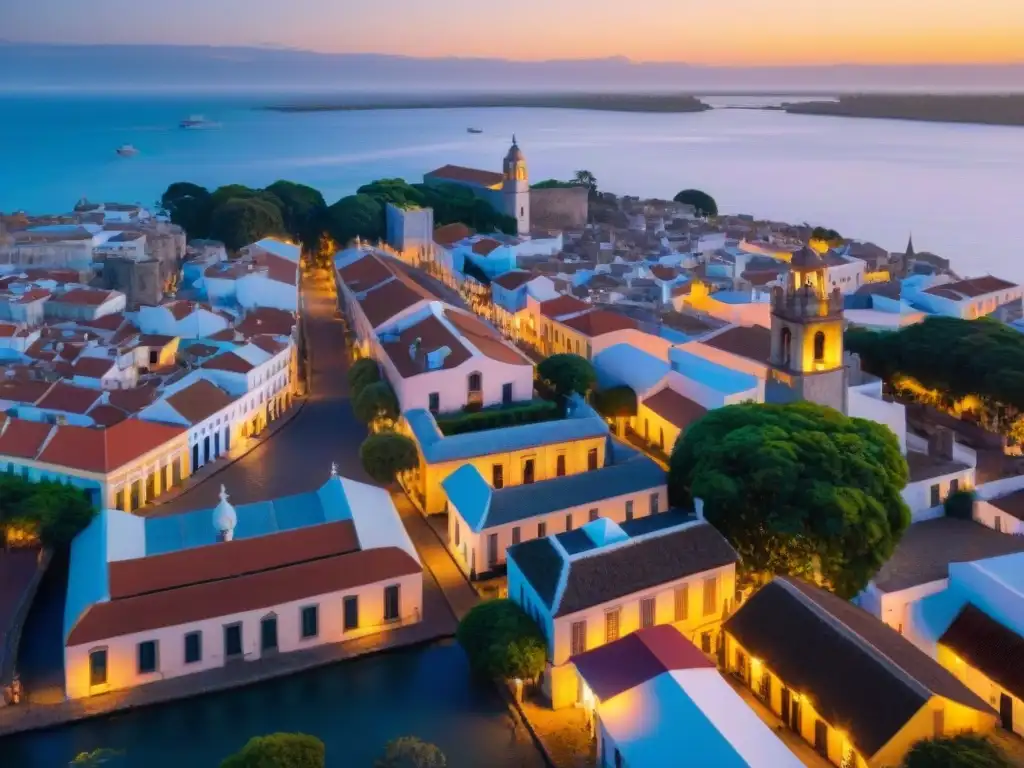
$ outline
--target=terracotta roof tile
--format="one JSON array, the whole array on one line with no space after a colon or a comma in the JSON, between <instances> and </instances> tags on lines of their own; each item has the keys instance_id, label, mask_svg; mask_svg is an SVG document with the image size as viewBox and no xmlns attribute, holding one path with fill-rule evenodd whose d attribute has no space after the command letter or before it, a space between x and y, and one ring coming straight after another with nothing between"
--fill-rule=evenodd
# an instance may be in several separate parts
<instances>
[{"instance_id":1,"label":"terracotta roof tile","mask_svg":"<svg viewBox=\"0 0 1024 768\"><path fill-rule=\"evenodd\" d=\"M167 397L168 404L183 417L192 424L199 423L221 410L229 406L234 400L231 395L211 382L201 378L193 384Z\"/></svg>"},{"instance_id":2,"label":"terracotta roof tile","mask_svg":"<svg viewBox=\"0 0 1024 768\"><path fill-rule=\"evenodd\" d=\"M267 334L279 336L289 336L296 324L296 318L294 314L288 311L269 307L261 307L249 311L241 321L235 325L234 329L248 337L260 334ZM226 332L221 332L209 338L216 338Z\"/></svg>"},{"instance_id":3,"label":"terracotta roof tile","mask_svg":"<svg viewBox=\"0 0 1024 768\"><path fill-rule=\"evenodd\" d=\"M79 414L84 414L92 408L102 396L102 392L98 390L77 386L63 382L56 382L45 396L37 402L37 407Z\"/></svg>"},{"instance_id":4,"label":"terracotta roof tile","mask_svg":"<svg viewBox=\"0 0 1024 768\"><path fill-rule=\"evenodd\" d=\"M424 176L432 176L444 181L451 181L485 187L492 187L503 183L504 178L501 173L483 170L448 164L430 172Z\"/></svg>"},{"instance_id":5,"label":"terracotta roof tile","mask_svg":"<svg viewBox=\"0 0 1024 768\"><path fill-rule=\"evenodd\" d=\"M112 332L118 330L125 321L125 317L123 313L113 313L92 320L78 321L78 325Z\"/></svg>"},{"instance_id":6,"label":"terracotta roof tile","mask_svg":"<svg viewBox=\"0 0 1024 768\"><path fill-rule=\"evenodd\" d=\"M219 370L236 373L246 374L253 370L255 366L251 363L240 356L233 352L226 352L206 360L200 367L211 370Z\"/></svg>"},{"instance_id":7,"label":"terracotta roof tile","mask_svg":"<svg viewBox=\"0 0 1024 768\"><path fill-rule=\"evenodd\" d=\"M449 246L474 234L474 230L462 223L457 222L437 227L433 233L433 239L435 243L444 246Z\"/></svg>"},{"instance_id":8,"label":"terracotta roof tile","mask_svg":"<svg viewBox=\"0 0 1024 768\"><path fill-rule=\"evenodd\" d=\"M473 244L472 249L473 253L484 256L488 255L498 248L503 246L500 242L489 238L484 238Z\"/></svg>"},{"instance_id":9,"label":"terracotta roof tile","mask_svg":"<svg viewBox=\"0 0 1024 768\"><path fill-rule=\"evenodd\" d=\"M7 400L20 403L33 404L40 400L52 387L54 383L35 380L5 380L0 382L0 400Z\"/></svg>"},{"instance_id":10,"label":"terracotta roof tile","mask_svg":"<svg viewBox=\"0 0 1024 768\"><path fill-rule=\"evenodd\" d=\"M501 362L514 365L533 366L532 362L507 342L494 330L487 326L484 322L473 316L453 308L445 309L445 317L462 335L486 357Z\"/></svg>"},{"instance_id":11,"label":"terracotta roof tile","mask_svg":"<svg viewBox=\"0 0 1024 768\"><path fill-rule=\"evenodd\" d=\"M734 326L701 342L706 345L723 351L761 363L766 363L770 360L771 348L771 334L770 330L761 326Z\"/></svg>"},{"instance_id":12,"label":"terracotta roof tile","mask_svg":"<svg viewBox=\"0 0 1024 768\"><path fill-rule=\"evenodd\" d=\"M58 426L55 433L38 457L39 461L95 473L107 473L127 464L177 438L186 433L185 427L142 421L131 417L106 429L65 425Z\"/></svg>"},{"instance_id":13,"label":"terracotta roof tile","mask_svg":"<svg viewBox=\"0 0 1024 768\"><path fill-rule=\"evenodd\" d=\"M492 283L499 285L507 290L516 290L527 283L534 278L534 275L525 271L512 271L503 274L493 279Z\"/></svg>"},{"instance_id":14,"label":"terracotta roof tile","mask_svg":"<svg viewBox=\"0 0 1024 768\"><path fill-rule=\"evenodd\" d=\"M643 405L650 409L670 423L682 430L686 429L689 425L706 415L707 409L699 404L667 387L643 401Z\"/></svg>"},{"instance_id":15,"label":"terracotta roof tile","mask_svg":"<svg viewBox=\"0 0 1024 768\"><path fill-rule=\"evenodd\" d=\"M368 254L337 271L341 280L353 293L361 293L392 278L394 273L380 258L373 254Z\"/></svg>"},{"instance_id":16,"label":"terracotta roof tile","mask_svg":"<svg viewBox=\"0 0 1024 768\"><path fill-rule=\"evenodd\" d=\"M395 341L382 341L381 346L401 377L407 378L429 371L428 365L429 355L445 347L450 350L435 370L445 370L457 367L469 359L472 355L444 323L432 314L428 314L425 318L403 330ZM410 354L410 350L418 340L419 344L415 357Z\"/></svg>"},{"instance_id":17,"label":"terracotta roof tile","mask_svg":"<svg viewBox=\"0 0 1024 768\"><path fill-rule=\"evenodd\" d=\"M75 304L93 306L100 306L116 296L116 292L104 290L85 288L75 288L64 293L52 299L60 303Z\"/></svg>"},{"instance_id":18,"label":"terracotta roof tile","mask_svg":"<svg viewBox=\"0 0 1024 768\"><path fill-rule=\"evenodd\" d=\"M92 408L87 415L92 418L97 425L103 427L109 427L120 422L125 420L129 414L122 410L111 405L105 404L101 404Z\"/></svg>"},{"instance_id":19,"label":"terracotta roof tile","mask_svg":"<svg viewBox=\"0 0 1024 768\"><path fill-rule=\"evenodd\" d=\"M133 388L112 390L108 394L108 402L115 407L129 413L135 413L149 405L155 400L158 393L157 388L152 385L146 385Z\"/></svg>"},{"instance_id":20,"label":"terracotta roof tile","mask_svg":"<svg viewBox=\"0 0 1024 768\"><path fill-rule=\"evenodd\" d=\"M270 335L259 335L251 337L250 341L251 343L269 354L274 355L278 354L288 346L285 342L281 341Z\"/></svg>"},{"instance_id":21,"label":"terracotta roof tile","mask_svg":"<svg viewBox=\"0 0 1024 768\"><path fill-rule=\"evenodd\" d=\"M89 378L99 379L108 374L115 366L114 362L111 358L91 357L80 357L75 363L73 369L74 375Z\"/></svg>"},{"instance_id":22,"label":"terracotta roof tile","mask_svg":"<svg viewBox=\"0 0 1024 768\"><path fill-rule=\"evenodd\" d=\"M584 311L590 309L590 305L571 296L560 296L557 298L541 302L539 309L541 314L546 317L554 319L566 315Z\"/></svg>"},{"instance_id":23,"label":"terracotta roof tile","mask_svg":"<svg viewBox=\"0 0 1024 768\"><path fill-rule=\"evenodd\" d=\"M364 313L371 325L375 328L386 322L402 311L424 300L434 300L435 297L412 281L396 276L393 280L373 289L359 301Z\"/></svg>"},{"instance_id":24,"label":"terracotta roof tile","mask_svg":"<svg viewBox=\"0 0 1024 768\"><path fill-rule=\"evenodd\" d=\"M47 423L37 422L22 419L12 418L7 421L5 428L0 436L0 455L29 459L35 459L54 426Z\"/></svg>"},{"instance_id":25,"label":"terracotta roof tile","mask_svg":"<svg viewBox=\"0 0 1024 768\"><path fill-rule=\"evenodd\" d=\"M589 337L594 338L605 334L623 330L637 329L638 325L635 320L619 313L606 310L599 309L569 318L560 322L565 326L580 332Z\"/></svg>"},{"instance_id":26,"label":"terracotta roof tile","mask_svg":"<svg viewBox=\"0 0 1024 768\"><path fill-rule=\"evenodd\" d=\"M150 347L164 347L174 342L177 337L173 336L158 334L140 334L138 341L140 345Z\"/></svg>"}]
</instances>

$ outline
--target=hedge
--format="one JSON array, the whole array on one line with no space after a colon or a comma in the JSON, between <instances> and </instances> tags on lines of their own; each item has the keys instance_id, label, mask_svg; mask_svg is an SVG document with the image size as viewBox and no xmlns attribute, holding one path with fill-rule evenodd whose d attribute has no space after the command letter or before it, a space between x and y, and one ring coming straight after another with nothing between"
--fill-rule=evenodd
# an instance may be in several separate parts
<instances>
[{"instance_id":1,"label":"hedge","mask_svg":"<svg viewBox=\"0 0 1024 768\"><path fill-rule=\"evenodd\" d=\"M561 416L561 409L558 404L544 400L534 400L529 403L488 408L477 411L463 411L456 414L447 414L436 417L437 424L443 434L447 436L493 429L511 426L529 424L555 420Z\"/></svg>"}]
</instances>

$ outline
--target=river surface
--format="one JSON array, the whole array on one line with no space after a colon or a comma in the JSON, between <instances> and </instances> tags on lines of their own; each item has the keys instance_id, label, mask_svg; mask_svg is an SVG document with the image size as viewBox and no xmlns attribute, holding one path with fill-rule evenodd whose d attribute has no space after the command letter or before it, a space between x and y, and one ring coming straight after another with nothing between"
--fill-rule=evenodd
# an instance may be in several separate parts
<instances>
[{"instance_id":1,"label":"river surface","mask_svg":"<svg viewBox=\"0 0 1024 768\"><path fill-rule=\"evenodd\" d=\"M719 109L697 114L647 114L535 109L471 109L304 113L279 113L253 109L256 105L289 101L283 95L205 96L0 96L0 210L50 211L67 209L80 197L152 203L172 181L188 180L213 187L232 182L261 186L283 177L320 188L330 203L376 177L416 179L445 162L497 170L514 132L526 154L532 180L569 177L578 168L593 171L602 189L622 194L669 197L686 186L705 189L716 198L722 211L831 226L847 236L869 239L891 250L902 250L912 232L916 248L949 257L962 274L994 273L1024 281L1024 262L1013 255L1015 226L1024 212L1024 128L804 116L749 109ZM223 124L218 130L185 131L177 123L194 112ZM116 147L132 143L141 153L129 159L116 157ZM466 127L482 128L483 134L467 134Z\"/></svg>"}]
</instances>

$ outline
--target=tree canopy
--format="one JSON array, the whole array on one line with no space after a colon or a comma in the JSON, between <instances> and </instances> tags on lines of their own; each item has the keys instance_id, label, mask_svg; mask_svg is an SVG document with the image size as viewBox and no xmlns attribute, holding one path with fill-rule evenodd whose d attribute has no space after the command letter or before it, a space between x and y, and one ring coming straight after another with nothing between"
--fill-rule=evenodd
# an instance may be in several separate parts
<instances>
[{"instance_id":1,"label":"tree canopy","mask_svg":"<svg viewBox=\"0 0 1024 768\"><path fill-rule=\"evenodd\" d=\"M322 233L323 218L327 208L322 194L312 187L285 180L279 180L267 187L265 191L272 194L280 201L282 217L285 229L291 237L301 242L309 248L315 247L318 243Z\"/></svg>"},{"instance_id":2,"label":"tree canopy","mask_svg":"<svg viewBox=\"0 0 1024 768\"><path fill-rule=\"evenodd\" d=\"M795 575L814 580L818 576L826 587L848 600L860 592L890 556L910 521L910 512L900 495L909 474L896 437L886 426L863 419L847 417L837 411L807 402L782 405L746 403L715 409L690 427L672 450L669 475L670 504L687 508L696 497L703 500L706 517L740 553L745 574L759 582L776 575Z\"/></svg>"},{"instance_id":3,"label":"tree canopy","mask_svg":"<svg viewBox=\"0 0 1024 768\"><path fill-rule=\"evenodd\" d=\"M390 385L385 381L376 381L361 388L352 401L353 411L357 419L368 425L379 421L394 422L399 417L399 404L396 396Z\"/></svg>"},{"instance_id":4,"label":"tree canopy","mask_svg":"<svg viewBox=\"0 0 1024 768\"><path fill-rule=\"evenodd\" d=\"M3 535L0 545L5 542L33 544L37 541L48 547L59 548L68 545L89 523L97 513L85 492L76 487L53 481L42 481L33 483L17 475L0 474L0 531Z\"/></svg>"},{"instance_id":5,"label":"tree canopy","mask_svg":"<svg viewBox=\"0 0 1024 768\"><path fill-rule=\"evenodd\" d=\"M900 768L1010 768L1012 763L997 745L985 737L975 734L966 733L957 735L919 741L908 751L903 760Z\"/></svg>"},{"instance_id":6,"label":"tree canopy","mask_svg":"<svg viewBox=\"0 0 1024 768\"><path fill-rule=\"evenodd\" d=\"M324 228L336 242L344 247L352 240L358 237L363 239L378 240L384 236L384 207L376 198L365 194L357 194L342 198L328 208L324 216Z\"/></svg>"},{"instance_id":7,"label":"tree canopy","mask_svg":"<svg viewBox=\"0 0 1024 768\"><path fill-rule=\"evenodd\" d=\"M370 358L363 358L354 362L350 367L347 373L347 380L353 397L357 395L362 389L368 385L381 380L381 376L379 367L376 361Z\"/></svg>"},{"instance_id":8,"label":"tree canopy","mask_svg":"<svg viewBox=\"0 0 1024 768\"><path fill-rule=\"evenodd\" d=\"M492 678L511 679L534 679L543 671L547 652L544 638L535 622L515 603L507 599L497 599L483 602L472 608L459 623L456 636L474 669Z\"/></svg>"},{"instance_id":9,"label":"tree canopy","mask_svg":"<svg viewBox=\"0 0 1024 768\"><path fill-rule=\"evenodd\" d=\"M404 736L391 741L386 745L383 756L376 761L374 768L446 768L447 762L445 755L436 745L423 741L413 736Z\"/></svg>"},{"instance_id":10,"label":"tree canopy","mask_svg":"<svg viewBox=\"0 0 1024 768\"><path fill-rule=\"evenodd\" d=\"M586 359L578 355L565 353L550 356L543 360L537 367L538 375L544 380L550 383L557 395L567 396L575 392L584 396L596 385L596 372L592 364Z\"/></svg>"},{"instance_id":11,"label":"tree canopy","mask_svg":"<svg viewBox=\"0 0 1024 768\"><path fill-rule=\"evenodd\" d=\"M231 250L236 250L270 235L279 235L284 233L284 226L281 211L268 200L258 197L232 198L214 208L210 218L210 236L224 243L225 247Z\"/></svg>"},{"instance_id":12,"label":"tree canopy","mask_svg":"<svg viewBox=\"0 0 1024 768\"><path fill-rule=\"evenodd\" d=\"M181 226L192 239L208 236L210 215L212 211L211 195L206 188L187 182L177 182L171 184L161 197L160 204L170 217L172 222Z\"/></svg>"},{"instance_id":13,"label":"tree canopy","mask_svg":"<svg viewBox=\"0 0 1024 768\"><path fill-rule=\"evenodd\" d=\"M833 246L842 242L843 238L835 229L818 226L812 230L811 239L815 240L819 240Z\"/></svg>"},{"instance_id":14,"label":"tree canopy","mask_svg":"<svg viewBox=\"0 0 1024 768\"><path fill-rule=\"evenodd\" d=\"M588 170L579 170L575 172L573 181L574 185L586 187L588 189L590 196L596 196L598 192L598 184L596 176Z\"/></svg>"},{"instance_id":15,"label":"tree canopy","mask_svg":"<svg viewBox=\"0 0 1024 768\"><path fill-rule=\"evenodd\" d=\"M360 458L364 468L369 476L378 483L385 484L391 483L400 472L414 470L419 464L418 452L415 443L404 435L393 432L382 432L369 435L360 446Z\"/></svg>"},{"instance_id":16,"label":"tree canopy","mask_svg":"<svg viewBox=\"0 0 1024 768\"><path fill-rule=\"evenodd\" d=\"M325 768L325 747L322 741L316 737L300 733L275 733L271 735L252 737L239 752L221 761L221 768Z\"/></svg>"},{"instance_id":17,"label":"tree canopy","mask_svg":"<svg viewBox=\"0 0 1024 768\"><path fill-rule=\"evenodd\" d=\"M718 207L715 199L705 192L694 189L687 189L678 193L673 199L676 202L691 205L700 216L718 216Z\"/></svg>"},{"instance_id":18,"label":"tree canopy","mask_svg":"<svg viewBox=\"0 0 1024 768\"><path fill-rule=\"evenodd\" d=\"M601 415L607 418L627 418L637 415L637 397L635 391L626 385L595 391L592 397L593 406Z\"/></svg>"}]
</instances>

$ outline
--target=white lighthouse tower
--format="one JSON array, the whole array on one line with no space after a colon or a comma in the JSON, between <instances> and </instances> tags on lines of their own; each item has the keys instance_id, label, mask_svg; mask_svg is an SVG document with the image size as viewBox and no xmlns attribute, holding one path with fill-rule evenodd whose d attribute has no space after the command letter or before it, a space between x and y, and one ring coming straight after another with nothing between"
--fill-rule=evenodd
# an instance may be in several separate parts
<instances>
[{"instance_id":1,"label":"white lighthouse tower","mask_svg":"<svg viewBox=\"0 0 1024 768\"><path fill-rule=\"evenodd\" d=\"M527 167L524 154L519 147L513 134L512 144L504 160L503 167L503 185L502 189L504 197L506 214L516 219L517 223L517 234L521 236L528 235L530 231L530 196Z\"/></svg>"}]
</instances>

